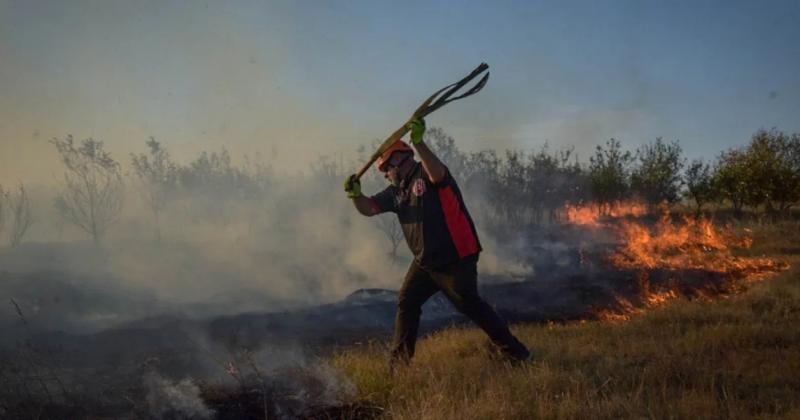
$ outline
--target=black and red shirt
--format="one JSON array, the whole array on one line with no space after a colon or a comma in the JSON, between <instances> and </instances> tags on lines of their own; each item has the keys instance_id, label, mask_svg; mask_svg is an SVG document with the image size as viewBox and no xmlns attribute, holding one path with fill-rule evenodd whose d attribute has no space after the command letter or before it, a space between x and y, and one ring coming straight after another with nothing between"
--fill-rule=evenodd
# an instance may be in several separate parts
<instances>
[{"instance_id":1,"label":"black and red shirt","mask_svg":"<svg viewBox=\"0 0 800 420\"><path fill-rule=\"evenodd\" d=\"M393 212L397 214L408 245L421 267L437 269L478 253L482 250L474 224L468 212L457 184L448 171L444 179L435 185L431 182L421 163L417 162L415 167L399 186L390 185L386 189L371 197L381 212Z\"/></svg>"}]
</instances>

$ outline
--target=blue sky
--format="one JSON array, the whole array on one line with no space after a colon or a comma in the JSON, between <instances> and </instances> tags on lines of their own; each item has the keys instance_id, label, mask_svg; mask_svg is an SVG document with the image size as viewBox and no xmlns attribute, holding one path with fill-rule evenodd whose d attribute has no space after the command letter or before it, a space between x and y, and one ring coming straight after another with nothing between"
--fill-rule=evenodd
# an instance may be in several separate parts
<instances>
[{"instance_id":1,"label":"blue sky","mask_svg":"<svg viewBox=\"0 0 800 420\"><path fill-rule=\"evenodd\" d=\"M151 134L166 144L178 157L188 159L201 150L226 146L234 155L260 153L277 158L286 168L312 160L320 152L354 157L356 146L390 134L431 91L456 80L484 60L492 66L490 84L479 94L442 109L429 118L429 125L442 126L465 149L539 148L546 140L552 147L574 147L585 160L595 146L614 136L631 149L658 136L680 141L687 156L713 158L720 150L745 144L753 132L762 127L800 132L800 2L510 1L416 2L340 1L74 1L0 0L0 180L37 178L52 179L55 155L47 140L67 135L102 139L120 160L132 151L144 151L144 142Z\"/></svg>"}]
</instances>

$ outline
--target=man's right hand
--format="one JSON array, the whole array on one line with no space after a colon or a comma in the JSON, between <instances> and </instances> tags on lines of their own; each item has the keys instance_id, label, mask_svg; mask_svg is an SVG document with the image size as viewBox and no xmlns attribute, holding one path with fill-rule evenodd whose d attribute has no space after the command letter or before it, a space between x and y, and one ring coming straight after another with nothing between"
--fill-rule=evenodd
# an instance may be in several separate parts
<instances>
[{"instance_id":1,"label":"man's right hand","mask_svg":"<svg viewBox=\"0 0 800 420\"><path fill-rule=\"evenodd\" d=\"M347 194L348 198L354 199L362 196L361 189L361 185L359 180L357 179L356 174L351 174L346 180L344 184L344 189Z\"/></svg>"}]
</instances>

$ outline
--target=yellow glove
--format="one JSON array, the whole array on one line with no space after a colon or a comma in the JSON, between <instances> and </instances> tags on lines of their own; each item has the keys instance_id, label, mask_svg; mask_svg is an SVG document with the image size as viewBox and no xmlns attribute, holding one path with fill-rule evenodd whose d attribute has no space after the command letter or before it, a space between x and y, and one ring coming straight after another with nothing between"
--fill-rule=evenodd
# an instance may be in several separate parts
<instances>
[{"instance_id":1,"label":"yellow glove","mask_svg":"<svg viewBox=\"0 0 800 420\"><path fill-rule=\"evenodd\" d=\"M407 125L411 131L411 143L415 145L419 144L423 142L423 136L426 129L426 125L424 119L420 118L412 121Z\"/></svg>"},{"instance_id":2,"label":"yellow glove","mask_svg":"<svg viewBox=\"0 0 800 420\"><path fill-rule=\"evenodd\" d=\"M355 174L352 174L345 180L344 187L345 192L347 192L347 196L352 199L362 196L361 189L361 185L359 180L357 179Z\"/></svg>"}]
</instances>

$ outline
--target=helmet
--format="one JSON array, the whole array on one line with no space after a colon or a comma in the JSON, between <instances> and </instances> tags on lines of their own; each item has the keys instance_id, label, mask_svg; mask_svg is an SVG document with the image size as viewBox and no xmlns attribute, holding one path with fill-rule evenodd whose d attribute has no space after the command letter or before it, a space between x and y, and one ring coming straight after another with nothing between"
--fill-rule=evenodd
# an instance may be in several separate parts
<instances>
[{"instance_id":1,"label":"helmet","mask_svg":"<svg viewBox=\"0 0 800 420\"><path fill-rule=\"evenodd\" d=\"M384 151L377 161L378 165L378 169L382 172L387 172L386 165L394 152L405 152L413 154L413 149L406 143L401 140L397 140Z\"/></svg>"}]
</instances>

